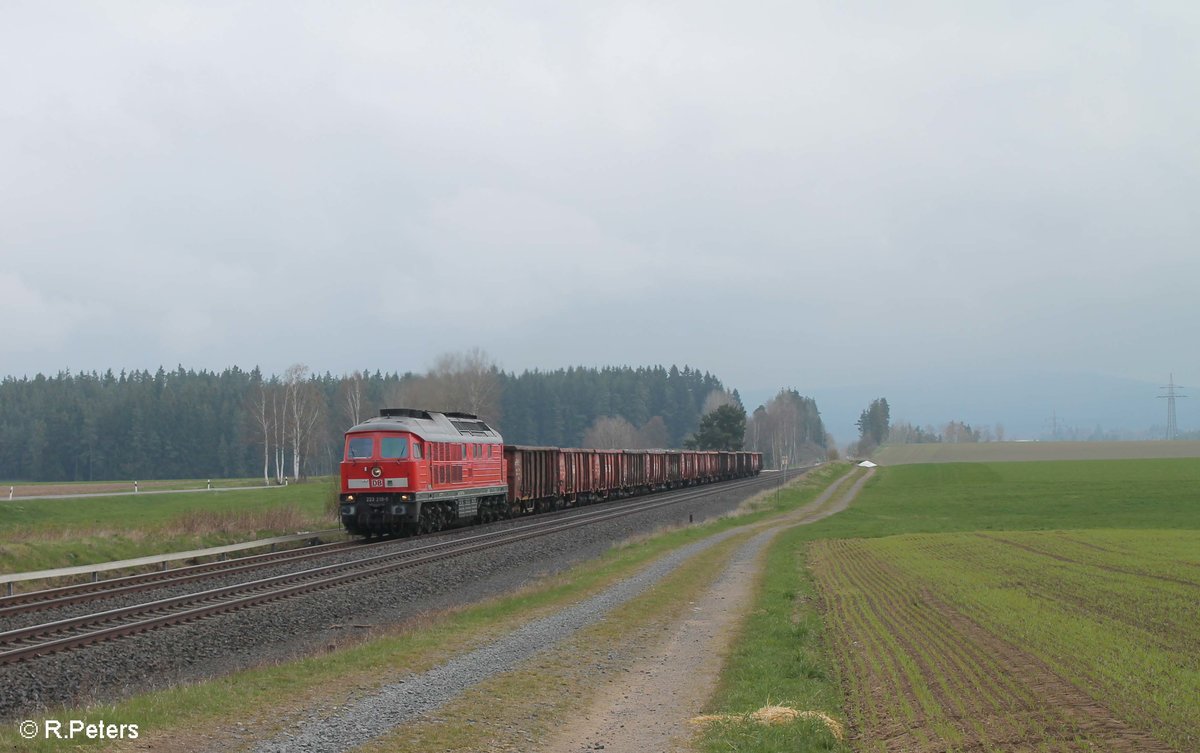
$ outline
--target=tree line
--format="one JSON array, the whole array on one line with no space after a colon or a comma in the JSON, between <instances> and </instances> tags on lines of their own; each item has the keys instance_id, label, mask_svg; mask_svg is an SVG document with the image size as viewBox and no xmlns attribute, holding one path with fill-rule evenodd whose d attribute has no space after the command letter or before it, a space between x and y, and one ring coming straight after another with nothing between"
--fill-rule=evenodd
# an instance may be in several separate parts
<instances>
[{"instance_id":1,"label":"tree line","mask_svg":"<svg viewBox=\"0 0 1200 753\"><path fill-rule=\"evenodd\" d=\"M939 427L927 424L923 427L903 420L892 423L890 419L890 406L885 398L877 398L860 415L857 424L860 434L858 441L850 447L852 453L859 456L867 456L882 444L971 443L1004 441L1006 436L1003 424L997 423L994 427L988 426L974 427L962 421L952 420Z\"/></svg>"},{"instance_id":2,"label":"tree line","mask_svg":"<svg viewBox=\"0 0 1200 753\"><path fill-rule=\"evenodd\" d=\"M894 444L946 443L959 443L1000 442L1005 441L1006 433L1003 424L998 423L993 426L982 426L974 427L962 421L952 420L939 427L928 424L923 427L914 425L906 421L898 421L892 428L889 441Z\"/></svg>"},{"instance_id":3,"label":"tree line","mask_svg":"<svg viewBox=\"0 0 1200 753\"><path fill-rule=\"evenodd\" d=\"M746 424L746 449L764 453L764 468L794 467L812 461L824 460L835 453L833 439L827 434L815 400L802 395L795 389L785 388L753 412Z\"/></svg>"},{"instance_id":4,"label":"tree line","mask_svg":"<svg viewBox=\"0 0 1200 753\"><path fill-rule=\"evenodd\" d=\"M342 432L386 407L402 406L475 412L498 428L510 444L565 446L681 447L687 442L743 443L774 458L799 459L827 442L814 402L786 390L747 419L736 390L729 392L715 375L687 366L574 368L516 373L501 372L482 350L441 356L429 371L421 374L361 370L346 375L316 374L298 363L279 376L233 367L220 372L188 369L66 373L0 380L0 479L11 481L79 481L117 479L260 477L266 482L334 472L341 455ZM726 406L719 419L740 411L746 430L736 438L727 429L697 434L702 420Z\"/></svg>"}]
</instances>

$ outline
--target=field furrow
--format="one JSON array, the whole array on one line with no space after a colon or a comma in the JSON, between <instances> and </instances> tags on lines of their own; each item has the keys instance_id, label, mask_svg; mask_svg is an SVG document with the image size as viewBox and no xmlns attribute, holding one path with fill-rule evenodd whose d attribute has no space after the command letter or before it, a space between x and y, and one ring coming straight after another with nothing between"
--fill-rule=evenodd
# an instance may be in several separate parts
<instances>
[{"instance_id":1,"label":"field furrow","mask_svg":"<svg viewBox=\"0 0 1200 753\"><path fill-rule=\"evenodd\" d=\"M1018 547L990 535L968 538L920 537L910 544L899 539L884 545L901 557L910 545L921 557L911 564L923 575L954 569L954 583L997 592L1010 590L1086 620L1114 622L1113 630L1130 634L1143 644L1157 646L1166 652L1190 655L1200 649L1200 634L1194 628L1200 621L1200 587L1163 578L1154 579L1136 574L1049 558L1039 551Z\"/></svg>"},{"instance_id":2,"label":"field furrow","mask_svg":"<svg viewBox=\"0 0 1200 753\"><path fill-rule=\"evenodd\" d=\"M978 535L979 536L1044 557L1073 566L1086 566L1107 572L1157 580L1190 587L1200 587L1200 572L1187 577L1183 574L1170 575L1155 571L1147 567L1131 567L1112 563L1114 557L1110 554L1105 562L1096 557L1072 557L1063 552L1066 542L1058 537L1051 541L1045 536L1016 538L992 533ZM1143 560L1142 565L1149 564Z\"/></svg>"},{"instance_id":3,"label":"field furrow","mask_svg":"<svg viewBox=\"0 0 1200 753\"><path fill-rule=\"evenodd\" d=\"M1050 667L1134 725L1183 750L1194 750L1200 743L1200 705L1193 700L1200 696L1200 589L1163 579L1141 576L1087 564L1064 563L1026 549L972 535L893 537L875 542L881 554L906 571L934 583L959 610L1042 659ZM1120 560L1134 559L1139 551L1147 553L1140 566L1154 574L1173 575L1200 553L1200 534L1186 531L1107 531L1070 533L1071 539L1100 541L1103 547L1120 551ZM1012 532L1003 537L1021 543L1035 540L1040 548L1053 548L1053 539L1067 535L1060 532Z\"/></svg>"},{"instance_id":4,"label":"field furrow","mask_svg":"<svg viewBox=\"0 0 1200 753\"><path fill-rule=\"evenodd\" d=\"M984 628L954 607L926 580L879 553L877 541L847 540L814 543L810 560L834 634L833 645L843 677L860 679L850 683L848 709L857 749L865 751L1036 750L1061 751L1164 751L1172 749L1142 731L1129 726L1089 696L1051 670L1045 663Z\"/></svg>"}]
</instances>

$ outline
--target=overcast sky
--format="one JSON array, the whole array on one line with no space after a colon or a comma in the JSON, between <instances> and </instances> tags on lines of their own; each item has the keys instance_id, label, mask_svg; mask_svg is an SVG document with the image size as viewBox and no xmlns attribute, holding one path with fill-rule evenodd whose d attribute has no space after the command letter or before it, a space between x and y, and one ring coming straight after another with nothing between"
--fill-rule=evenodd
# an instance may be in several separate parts
<instances>
[{"instance_id":1,"label":"overcast sky","mask_svg":"<svg viewBox=\"0 0 1200 753\"><path fill-rule=\"evenodd\" d=\"M1158 382L1200 379L1196 326L1200 318L1200 6L1193 2L681 3L22 3L9 0L0 10L0 370L16 376L69 369L255 366L278 372L299 361L319 371L422 370L441 352L481 346L508 370L571 365L689 363L745 391L830 386L947 368L1083 371Z\"/></svg>"}]
</instances>

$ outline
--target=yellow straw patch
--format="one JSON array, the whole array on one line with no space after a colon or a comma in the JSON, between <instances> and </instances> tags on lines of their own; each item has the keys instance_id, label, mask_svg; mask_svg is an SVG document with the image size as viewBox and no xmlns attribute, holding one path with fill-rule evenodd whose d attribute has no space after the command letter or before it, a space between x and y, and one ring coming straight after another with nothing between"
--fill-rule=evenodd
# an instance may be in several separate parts
<instances>
[{"instance_id":1,"label":"yellow straw patch","mask_svg":"<svg viewBox=\"0 0 1200 753\"><path fill-rule=\"evenodd\" d=\"M820 711L801 711L785 706L769 705L749 714L738 715L726 714L696 716L691 719L692 724L702 725L714 722L743 721L751 721L766 725L774 725L787 723L799 719L816 719L822 722L837 740L843 740L845 733L842 724L825 713Z\"/></svg>"}]
</instances>

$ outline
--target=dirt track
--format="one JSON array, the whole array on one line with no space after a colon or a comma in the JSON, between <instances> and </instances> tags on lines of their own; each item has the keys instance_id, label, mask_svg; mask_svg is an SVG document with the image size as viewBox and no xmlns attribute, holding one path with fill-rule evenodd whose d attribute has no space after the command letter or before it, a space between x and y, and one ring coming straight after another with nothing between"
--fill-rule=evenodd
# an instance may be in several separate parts
<instances>
[{"instance_id":1,"label":"dirt track","mask_svg":"<svg viewBox=\"0 0 1200 753\"><path fill-rule=\"evenodd\" d=\"M714 689L737 626L753 603L754 582L761 567L761 554L772 539L787 527L812 523L845 509L874 471L860 476L849 490L842 489L850 476L840 478L809 505L785 517L759 526L763 530L737 551L727 569L701 600L693 605L691 614L673 627L663 643L644 647L625 679L606 688L583 714L567 722L548 743L539 748L546 753L604 750L608 753L661 752L686 749L687 740L696 729L687 722L699 713Z\"/></svg>"}]
</instances>

